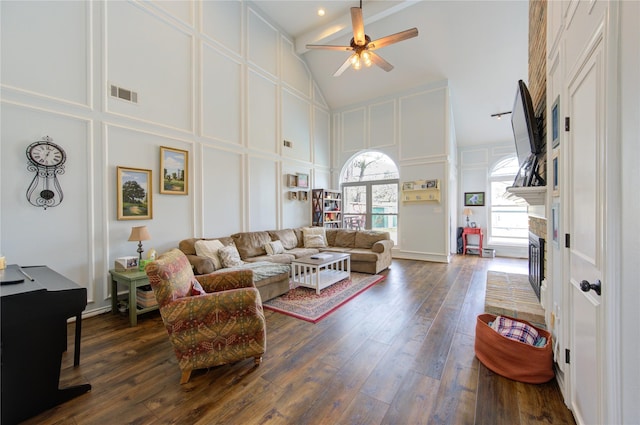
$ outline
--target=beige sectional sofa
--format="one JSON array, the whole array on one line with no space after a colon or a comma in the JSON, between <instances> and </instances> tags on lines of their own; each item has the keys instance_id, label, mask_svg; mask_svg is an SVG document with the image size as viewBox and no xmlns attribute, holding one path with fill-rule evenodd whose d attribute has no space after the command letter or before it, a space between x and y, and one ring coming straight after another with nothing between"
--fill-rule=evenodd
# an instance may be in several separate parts
<instances>
[{"instance_id":1,"label":"beige sectional sofa","mask_svg":"<svg viewBox=\"0 0 640 425\"><path fill-rule=\"evenodd\" d=\"M375 274L389 267L391 263L391 251L393 243L388 232L364 230L307 228L295 228L266 231L243 232L220 238L191 238L180 241L178 248L187 255L196 275L213 273L223 268L210 257L196 254L196 242L201 241L211 241L218 240L223 247L235 246L243 264L231 266L231 268L248 268L254 270L254 280L264 302L289 291L289 266L294 259L324 251L349 253L351 257L351 271ZM310 234L322 234L323 243L318 243L319 238L312 240Z\"/></svg>"}]
</instances>

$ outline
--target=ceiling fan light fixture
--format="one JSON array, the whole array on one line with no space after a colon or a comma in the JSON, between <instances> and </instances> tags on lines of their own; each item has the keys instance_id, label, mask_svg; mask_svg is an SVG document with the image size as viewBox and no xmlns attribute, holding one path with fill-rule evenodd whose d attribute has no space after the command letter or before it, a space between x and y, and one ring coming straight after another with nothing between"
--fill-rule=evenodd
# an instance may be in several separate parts
<instances>
[{"instance_id":1,"label":"ceiling fan light fixture","mask_svg":"<svg viewBox=\"0 0 640 425\"><path fill-rule=\"evenodd\" d=\"M366 67L370 67L372 64L371 54L367 51L363 51L361 54L361 57Z\"/></svg>"}]
</instances>

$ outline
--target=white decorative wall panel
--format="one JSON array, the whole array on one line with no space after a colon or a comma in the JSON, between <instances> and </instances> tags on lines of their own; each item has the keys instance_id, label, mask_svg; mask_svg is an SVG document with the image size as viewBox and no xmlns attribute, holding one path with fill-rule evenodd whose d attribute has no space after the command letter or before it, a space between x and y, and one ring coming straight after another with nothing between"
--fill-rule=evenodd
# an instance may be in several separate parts
<instances>
[{"instance_id":1,"label":"white decorative wall panel","mask_svg":"<svg viewBox=\"0 0 640 425\"><path fill-rule=\"evenodd\" d=\"M242 6L241 2L236 0L228 1L217 0L215 1L204 1L200 2L202 10L202 29L203 33L237 54L241 54L242 28Z\"/></svg>"},{"instance_id":2,"label":"white decorative wall panel","mask_svg":"<svg viewBox=\"0 0 640 425\"><path fill-rule=\"evenodd\" d=\"M366 148L366 108L360 108L350 111L346 111L342 113L342 120L343 124L342 129L342 140L343 152L355 152L355 151Z\"/></svg>"},{"instance_id":3,"label":"white decorative wall panel","mask_svg":"<svg viewBox=\"0 0 640 425\"><path fill-rule=\"evenodd\" d=\"M382 103L374 104L369 107L369 123L370 147L375 148L373 147L391 146L395 144L395 121L396 123L395 104L394 100Z\"/></svg>"},{"instance_id":4,"label":"white decorative wall panel","mask_svg":"<svg viewBox=\"0 0 640 425\"><path fill-rule=\"evenodd\" d=\"M246 184L243 177L242 154L211 148L204 146L202 154L202 182L202 237L220 237L229 235L243 230L243 214L244 208L243 195L243 188Z\"/></svg>"},{"instance_id":5,"label":"white decorative wall panel","mask_svg":"<svg viewBox=\"0 0 640 425\"><path fill-rule=\"evenodd\" d=\"M446 134L446 89L439 89L400 98L399 104L400 122L400 150L402 159L419 158L445 154L447 145Z\"/></svg>"},{"instance_id":6,"label":"white decorative wall panel","mask_svg":"<svg viewBox=\"0 0 640 425\"><path fill-rule=\"evenodd\" d=\"M282 90L282 115L281 119L282 125L282 135L285 140L289 140L294 142L293 149L288 149L283 151L283 155L289 158L293 158L305 161L311 161L311 150L310 146L311 134L311 123L310 119L311 113L311 106L309 102L294 95L286 90Z\"/></svg>"},{"instance_id":7,"label":"white decorative wall panel","mask_svg":"<svg viewBox=\"0 0 640 425\"><path fill-rule=\"evenodd\" d=\"M283 219L282 228L291 228L307 226L311 225L311 188L315 186L310 183L310 187L306 189L300 188L291 188L286 186L286 175L289 174L303 173L311 176L312 169L293 165L292 163L284 163L281 179L283 187L282 195L283 215ZM298 192L306 190L308 199L304 201L299 198L294 200L288 198L288 193L292 191Z\"/></svg>"},{"instance_id":8,"label":"white decorative wall panel","mask_svg":"<svg viewBox=\"0 0 640 425\"><path fill-rule=\"evenodd\" d=\"M1 67L2 85L13 87L58 100L90 106L90 68L92 41L89 19L92 6L91 2L34 2L2 1L0 5L1 29L1 46L2 56Z\"/></svg>"},{"instance_id":9,"label":"white decorative wall panel","mask_svg":"<svg viewBox=\"0 0 640 425\"><path fill-rule=\"evenodd\" d=\"M277 76L278 40L278 31L263 19L252 9L248 8L247 48L247 55L249 60L257 66L274 76Z\"/></svg>"},{"instance_id":10,"label":"white decorative wall panel","mask_svg":"<svg viewBox=\"0 0 640 425\"><path fill-rule=\"evenodd\" d=\"M202 51L202 106L201 119L203 135L236 144L241 144L242 106L241 86L242 74L242 66L237 62L222 54L212 47L204 44Z\"/></svg>"},{"instance_id":11,"label":"white decorative wall panel","mask_svg":"<svg viewBox=\"0 0 640 425\"><path fill-rule=\"evenodd\" d=\"M328 105L327 105L325 100L317 85L314 81L313 86L313 97L314 101L322 106L326 109L328 109Z\"/></svg>"},{"instance_id":12,"label":"white decorative wall panel","mask_svg":"<svg viewBox=\"0 0 640 425\"><path fill-rule=\"evenodd\" d=\"M193 189L188 196L166 195L159 193L160 177L162 173L160 169L160 146L166 146L190 151L192 157L191 144L152 133L108 125L106 133L106 147L109 160L108 170L108 210L107 215L110 224L109 235L109 261L124 254L135 255L136 246L126 240L132 226L147 225L152 238L145 246L153 246L159 253L175 247L175 243L193 232ZM117 207L116 186L118 166L152 170L152 220L117 220ZM180 221L175 219L181 217Z\"/></svg>"},{"instance_id":13,"label":"white decorative wall panel","mask_svg":"<svg viewBox=\"0 0 640 425\"><path fill-rule=\"evenodd\" d=\"M108 83L138 92L138 104L133 104L109 97L107 103L109 111L192 132L192 95L193 87L192 38L176 27L131 3L119 2L106 2L107 11L106 28L107 41L106 64Z\"/></svg>"},{"instance_id":14,"label":"white decorative wall panel","mask_svg":"<svg viewBox=\"0 0 640 425\"><path fill-rule=\"evenodd\" d=\"M330 166L330 114L324 110L315 107L313 108L314 114L314 121L313 126L314 130L313 147L314 157L313 157L315 165Z\"/></svg>"},{"instance_id":15,"label":"white decorative wall panel","mask_svg":"<svg viewBox=\"0 0 640 425\"><path fill-rule=\"evenodd\" d=\"M90 219L91 209L87 197L91 190L90 179L92 172L90 150L92 142L91 122L77 117L1 103L1 136L0 197L2 208L0 227L2 231L2 250L9 264L32 265L50 265L57 271L83 286L88 286L93 299L92 286L88 285L92 270L93 240L102 240L91 233ZM63 174L57 177L63 192L63 200L58 206L45 210L30 204L26 197L26 192L35 174L27 170L26 148L32 143L48 135L65 150L67 157Z\"/></svg>"},{"instance_id":16,"label":"white decorative wall panel","mask_svg":"<svg viewBox=\"0 0 640 425\"><path fill-rule=\"evenodd\" d=\"M488 154L489 156L488 148L480 148L478 149L467 149L461 152L461 166L477 165L481 165L486 166L488 163Z\"/></svg>"},{"instance_id":17,"label":"white decorative wall panel","mask_svg":"<svg viewBox=\"0 0 640 425\"><path fill-rule=\"evenodd\" d=\"M278 198L276 182L279 178L277 171L277 164L272 160L255 157L249 158L249 184L250 188L249 199L249 230L265 230L277 228L278 218Z\"/></svg>"},{"instance_id":18,"label":"white decorative wall panel","mask_svg":"<svg viewBox=\"0 0 640 425\"><path fill-rule=\"evenodd\" d=\"M152 0L153 4L177 19L190 26L193 26L193 9L196 2L193 0Z\"/></svg>"},{"instance_id":19,"label":"white decorative wall panel","mask_svg":"<svg viewBox=\"0 0 640 425\"><path fill-rule=\"evenodd\" d=\"M247 115L248 146L252 148L274 153L277 152L277 92L277 88L276 84L257 73L250 70L248 72Z\"/></svg>"},{"instance_id":20,"label":"white decorative wall panel","mask_svg":"<svg viewBox=\"0 0 640 425\"><path fill-rule=\"evenodd\" d=\"M287 84L307 97L311 97L311 77L310 73L306 67L304 61L298 56L295 53L294 45L290 41L283 37L281 37L282 65L282 80Z\"/></svg>"}]
</instances>

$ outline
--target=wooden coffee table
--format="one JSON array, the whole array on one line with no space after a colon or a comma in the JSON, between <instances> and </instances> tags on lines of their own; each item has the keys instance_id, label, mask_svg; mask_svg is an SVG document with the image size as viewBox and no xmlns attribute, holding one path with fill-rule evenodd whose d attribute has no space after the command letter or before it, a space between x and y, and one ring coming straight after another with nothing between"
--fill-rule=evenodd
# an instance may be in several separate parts
<instances>
[{"instance_id":1,"label":"wooden coffee table","mask_svg":"<svg viewBox=\"0 0 640 425\"><path fill-rule=\"evenodd\" d=\"M296 259L292 261L292 280L296 286L302 286L315 289L317 294L323 289L333 284L350 277L350 254L340 253L323 252L322 253Z\"/></svg>"}]
</instances>

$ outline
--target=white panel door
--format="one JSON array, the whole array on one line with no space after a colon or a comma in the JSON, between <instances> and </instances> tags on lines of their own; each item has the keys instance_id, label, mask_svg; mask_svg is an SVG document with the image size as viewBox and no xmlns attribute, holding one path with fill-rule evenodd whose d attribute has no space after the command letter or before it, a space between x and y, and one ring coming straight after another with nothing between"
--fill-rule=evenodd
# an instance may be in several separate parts
<instances>
[{"instance_id":1,"label":"white panel door","mask_svg":"<svg viewBox=\"0 0 640 425\"><path fill-rule=\"evenodd\" d=\"M594 424L603 423L603 350L601 345L604 340L603 313L601 305L601 296L588 286L602 280L604 227L603 222L604 154L604 135L605 127L604 94L603 41L600 36L586 52L583 62L570 77L568 89L570 125L567 150L569 170L568 194L570 246L570 289L569 293L570 313L570 331L571 407L578 424ZM582 290L580 285L586 285L587 293Z\"/></svg>"}]
</instances>

